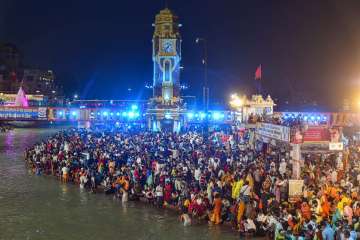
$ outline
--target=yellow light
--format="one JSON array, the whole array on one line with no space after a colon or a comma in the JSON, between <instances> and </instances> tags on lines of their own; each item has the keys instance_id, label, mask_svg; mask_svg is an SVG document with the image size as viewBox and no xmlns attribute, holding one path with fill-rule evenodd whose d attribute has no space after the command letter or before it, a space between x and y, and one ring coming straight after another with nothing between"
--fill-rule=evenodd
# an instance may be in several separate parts
<instances>
[{"instance_id":1,"label":"yellow light","mask_svg":"<svg viewBox=\"0 0 360 240\"><path fill-rule=\"evenodd\" d=\"M242 99L238 98L236 99L235 99L234 103L236 104L234 105L241 106L243 105L243 103Z\"/></svg>"},{"instance_id":2,"label":"yellow light","mask_svg":"<svg viewBox=\"0 0 360 240\"><path fill-rule=\"evenodd\" d=\"M244 100L241 98L236 94L232 94L231 97L231 101L229 102L232 107L237 108L242 107L244 104Z\"/></svg>"}]
</instances>

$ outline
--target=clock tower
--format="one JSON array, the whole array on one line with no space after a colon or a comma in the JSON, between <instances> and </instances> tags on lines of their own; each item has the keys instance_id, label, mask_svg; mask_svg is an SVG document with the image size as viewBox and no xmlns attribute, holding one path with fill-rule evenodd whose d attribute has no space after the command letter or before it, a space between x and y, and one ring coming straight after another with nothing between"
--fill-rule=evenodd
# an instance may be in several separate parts
<instances>
[{"instance_id":1,"label":"clock tower","mask_svg":"<svg viewBox=\"0 0 360 240\"><path fill-rule=\"evenodd\" d=\"M153 49L153 55L152 55L154 67L153 72L153 97L156 98L164 104L169 105L176 104L180 99L180 72L181 50L181 38L179 30L180 25L178 22L178 17L171 12L168 8L163 9L156 15L154 27L155 27L152 41Z\"/></svg>"},{"instance_id":2,"label":"clock tower","mask_svg":"<svg viewBox=\"0 0 360 240\"><path fill-rule=\"evenodd\" d=\"M180 25L178 22L178 17L167 8L165 8L158 13L155 18L154 28L154 32L152 40L153 77L153 96L150 100L147 112L148 128L154 131L170 131L179 132L183 122L185 110L184 106L180 97L180 72L181 50L181 38L179 30Z\"/></svg>"}]
</instances>

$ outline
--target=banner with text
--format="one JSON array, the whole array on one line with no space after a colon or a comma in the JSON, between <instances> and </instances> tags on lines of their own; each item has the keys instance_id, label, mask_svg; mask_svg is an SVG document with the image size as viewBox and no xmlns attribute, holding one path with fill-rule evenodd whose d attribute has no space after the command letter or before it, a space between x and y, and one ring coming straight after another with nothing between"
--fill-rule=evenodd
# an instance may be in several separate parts
<instances>
[{"instance_id":1,"label":"banner with text","mask_svg":"<svg viewBox=\"0 0 360 240\"><path fill-rule=\"evenodd\" d=\"M265 123L260 123L257 128L256 131L257 134L263 136L273 139L286 142L290 142L290 128L285 126L278 125Z\"/></svg>"},{"instance_id":2,"label":"banner with text","mask_svg":"<svg viewBox=\"0 0 360 240\"><path fill-rule=\"evenodd\" d=\"M314 126L310 126L304 131L303 136L303 142L321 142L328 141L330 140L329 129L326 127Z\"/></svg>"},{"instance_id":3,"label":"banner with text","mask_svg":"<svg viewBox=\"0 0 360 240\"><path fill-rule=\"evenodd\" d=\"M329 150L334 151L340 151L344 150L344 144L341 142L330 142L329 145Z\"/></svg>"},{"instance_id":4,"label":"banner with text","mask_svg":"<svg viewBox=\"0 0 360 240\"><path fill-rule=\"evenodd\" d=\"M0 119L5 120L45 120L47 119L47 115L46 108L42 107L31 107L27 108L17 107L0 107Z\"/></svg>"},{"instance_id":5,"label":"banner with text","mask_svg":"<svg viewBox=\"0 0 360 240\"><path fill-rule=\"evenodd\" d=\"M303 195L303 192L304 180L297 180L291 179L293 180L289 180L289 193L288 191L289 202L293 202L298 200L299 198L300 200Z\"/></svg>"}]
</instances>

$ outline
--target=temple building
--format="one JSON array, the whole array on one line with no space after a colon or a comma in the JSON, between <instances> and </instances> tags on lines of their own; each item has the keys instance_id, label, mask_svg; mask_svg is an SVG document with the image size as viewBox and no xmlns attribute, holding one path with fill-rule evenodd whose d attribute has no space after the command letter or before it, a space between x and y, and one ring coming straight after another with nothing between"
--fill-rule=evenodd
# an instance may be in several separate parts
<instances>
[{"instance_id":1,"label":"temple building","mask_svg":"<svg viewBox=\"0 0 360 240\"><path fill-rule=\"evenodd\" d=\"M181 50L181 36L179 30L180 25L178 21L178 17L167 8L165 8L156 15L154 24L153 25L155 28L152 41L152 57L154 66L153 69L153 96L149 101L147 113L148 127L154 131L173 131L178 132L181 127L182 118L184 113L183 101L180 97L180 72Z\"/></svg>"},{"instance_id":2,"label":"temple building","mask_svg":"<svg viewBox=\"0 0 360 240\"><path fill-rule=\"evenodd\" d=\"M34 106L50 104L58 104L62 102L63 96L63 89L58 83L55 75L53 71L49 69L42 69L26 66L23 62L23 55L16 45L9 43L0 44L0 105L13 104L20 88L27 94L30 106Z\"/></svg>"}]
</instances>

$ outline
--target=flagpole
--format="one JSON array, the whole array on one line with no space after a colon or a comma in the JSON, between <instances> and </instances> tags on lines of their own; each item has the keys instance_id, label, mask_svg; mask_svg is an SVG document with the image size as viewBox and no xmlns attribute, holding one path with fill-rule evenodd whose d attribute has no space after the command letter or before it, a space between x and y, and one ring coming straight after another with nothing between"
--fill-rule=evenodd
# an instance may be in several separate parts
<instances>
[{"instance_id":1,"label":"flagpole","mask_svg":"<svg viewBox=\"0 0 360 240\"><path fill-rule=\"evenodd\" d=\"M262 93L262 78L259 79L258 90L258 95L261 95Z\"/></svg>"},{"instance_id":2,"label":"flagpole","mask_svg":"<svg viewBox=\"0 0 360 240\"><path fill-rule=\"evenodd\" d=\"M255 72L255 81L258 83L256 84L257 90L257 95L261 95L262 91L262 68L261 63L257 68Z\"/></svg>"},{"instance_id":3,"label":"flagpole","mask_svg":"<svg viewBox=\"0 0 360 240\"><path fill-rule=\"evenodd\" d=\"M260 64L260 72L259 87L259 95L262 95L262 64Z\"/></svg>"}]
</instances>

